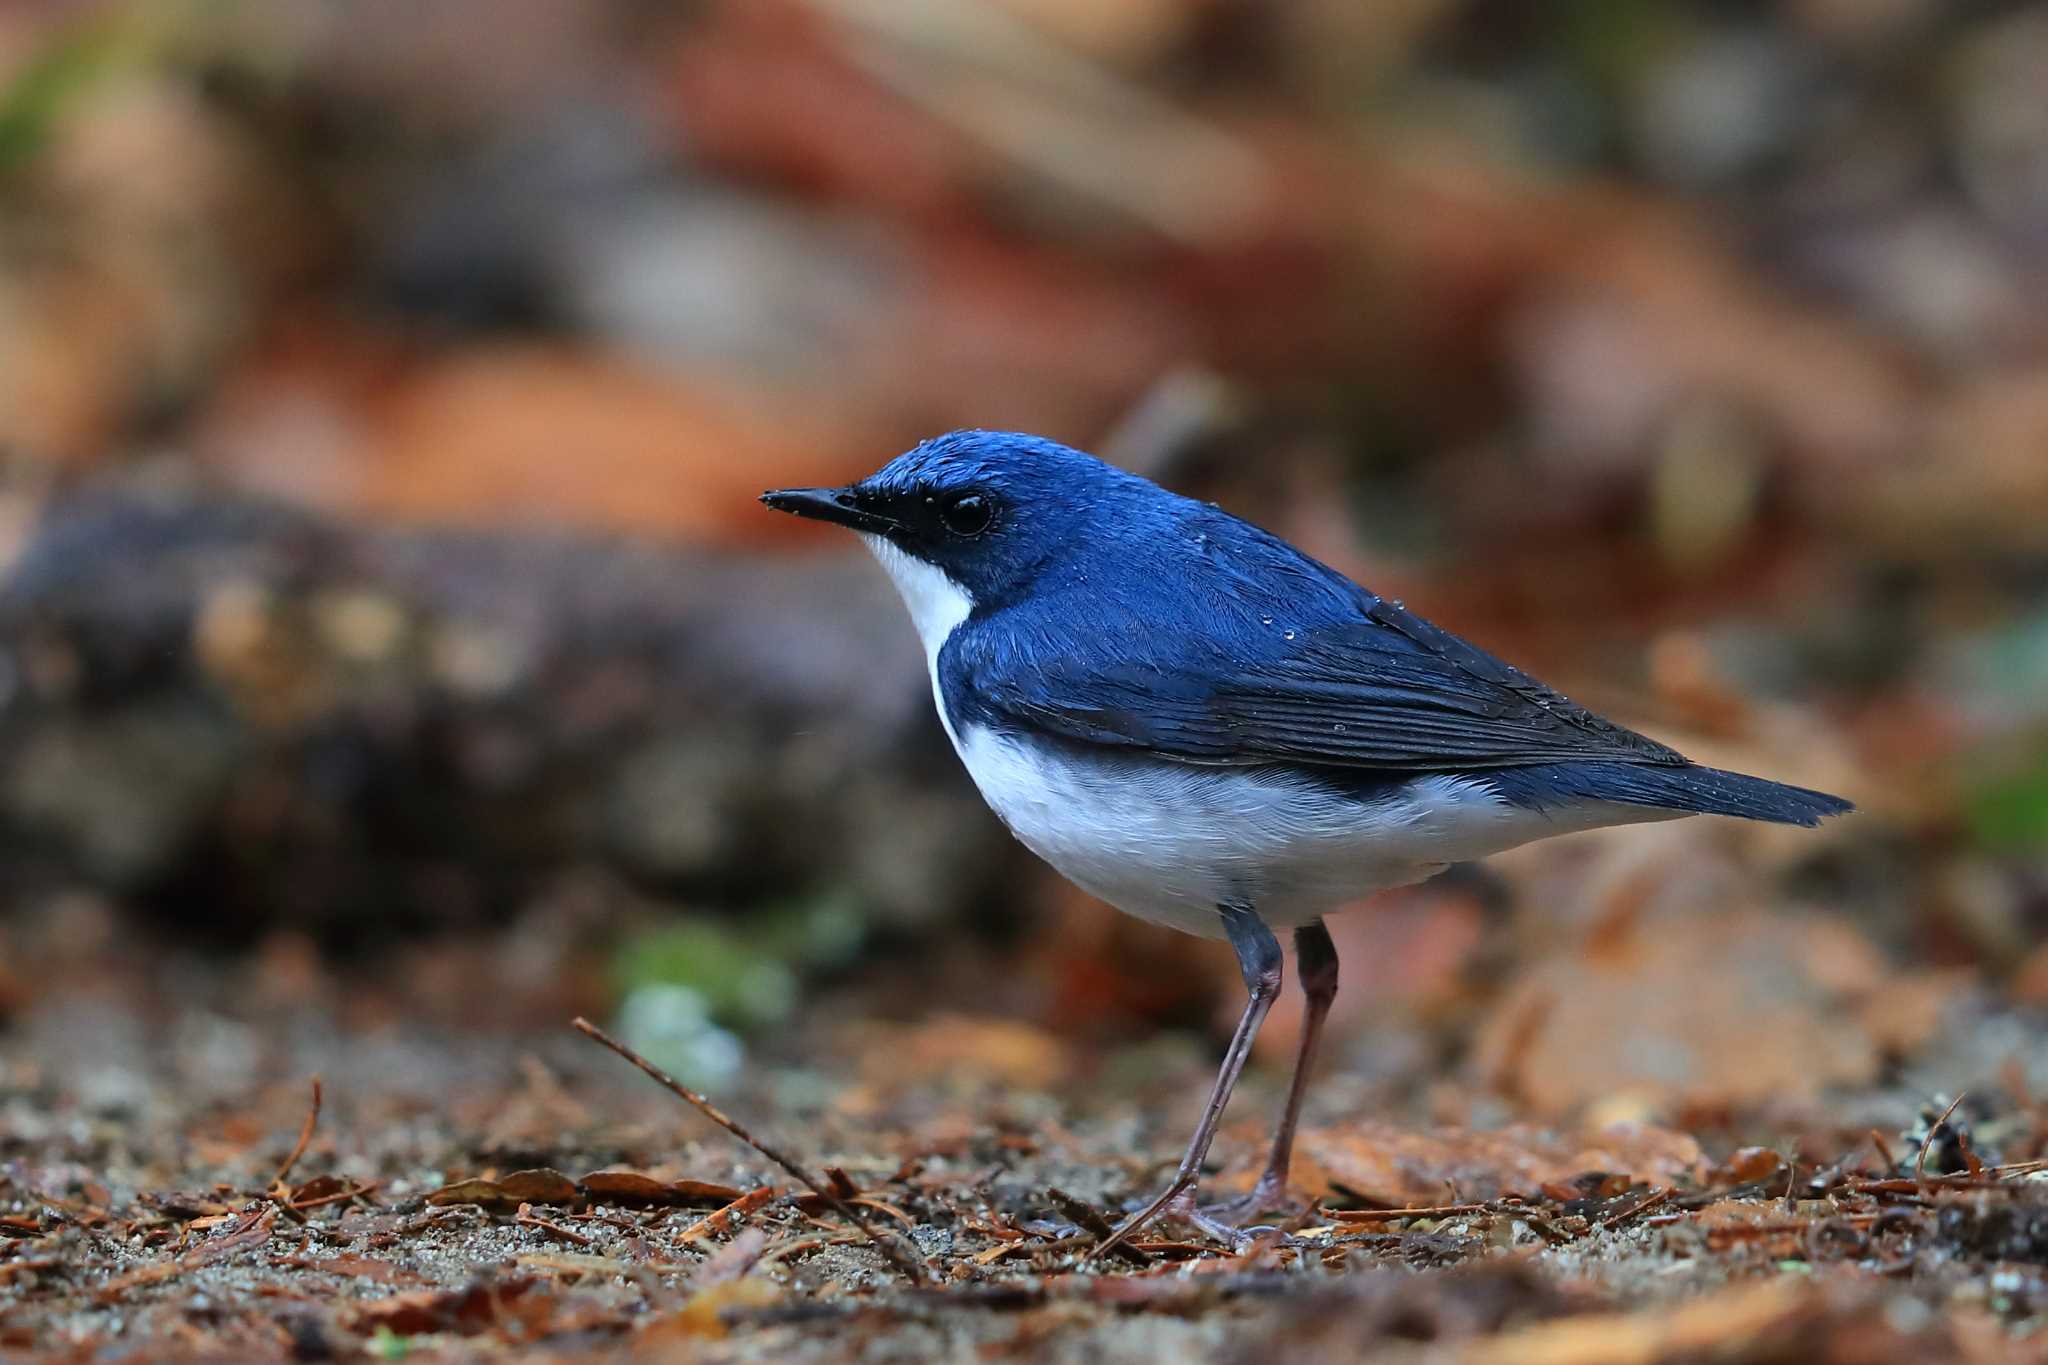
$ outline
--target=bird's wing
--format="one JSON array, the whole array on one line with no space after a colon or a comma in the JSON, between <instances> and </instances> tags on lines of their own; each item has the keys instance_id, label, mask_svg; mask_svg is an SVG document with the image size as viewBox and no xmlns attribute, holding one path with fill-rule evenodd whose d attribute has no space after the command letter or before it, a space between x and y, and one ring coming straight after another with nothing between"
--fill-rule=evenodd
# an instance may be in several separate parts
<instances>
[{"instance_id":1,"label":"bird's wing","mask_svg":"<svg viewBox=\"0 0 2048 1365\"><path fill-rule=\"evenodd\" d=\"M1676 751L1606 720L1497 658L1395 604L1346 582L1352 597L1341 617L1287 632L1208 630L1181 635L1139 627L1114 633L1118 648L1074 648L1049 632L967 631L948 646L949 702L986 718L1192 763L1243 764L1273 761L1391 770L1462 770L1580 759L1678 765L1688 761Z\"/></svg>"}]
</instances>

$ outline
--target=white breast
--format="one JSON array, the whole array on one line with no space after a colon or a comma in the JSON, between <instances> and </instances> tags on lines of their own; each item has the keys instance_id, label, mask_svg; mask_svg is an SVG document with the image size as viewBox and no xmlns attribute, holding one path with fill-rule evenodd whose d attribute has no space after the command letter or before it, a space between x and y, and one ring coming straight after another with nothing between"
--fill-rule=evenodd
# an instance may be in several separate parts
<instances>
[{"instance_id":1,"label":"white breast","mask_svg":"<svg viewBox=\"0 0 2048 1365\"><path fill-rule=\"evenodd\" d=\"M940 650L955 628L969 617L975 604L966 590L938 568L908 554L882 536L864 533L861 537L892 580L902 598L923 643L937 696L937 661Z\"/></svg>"},{"instance_id":2,"label":"white breast","mask_svg":"<svg viewBox=\"0 0 2048 1365\"><path fill-rule=\"evenodd\" d=\"M1448 865L1561 831L1545 817L1508 806L1477 780L1442 776L1419 778L1370 801L1356 800L1278 765L1236 767L1187 764L1063 743L1028 741L971 725L956 746L984 796L1022 842L1083 888L1135 916L1208 937L1222 936L1217 906L1226 899L1248 902L1276 929L1296 926L1376 891L1425 879Z\"/></svg>"},{"instance_id":3,"label":"white breast","mask_svg":"<svg viewBox=\"0 0 2048 1365\"><path fill-rule=\"evenodd\" d=\"M1506 804L1481 779L1442 775L1420 777L1371 801L1356 800L1279 765L1247 767L1197 765L1055 741L1027 741L972 724L957 732L940 695L936 666L942 645L973 610L972 597L948 576L877 536L863 536L908 606L927 655L935 703L947 734L987 803L1022 842L1075 883L1130 914L1203 936L1221 937L1217 905L1227 899L1249 901L1276 929L1299 925L1375 891L1422 880L1452 862L1474 859L1541 837L1616 821L1614 813L1583 812L1557 819Z\"/></svg>"}]
</instances>

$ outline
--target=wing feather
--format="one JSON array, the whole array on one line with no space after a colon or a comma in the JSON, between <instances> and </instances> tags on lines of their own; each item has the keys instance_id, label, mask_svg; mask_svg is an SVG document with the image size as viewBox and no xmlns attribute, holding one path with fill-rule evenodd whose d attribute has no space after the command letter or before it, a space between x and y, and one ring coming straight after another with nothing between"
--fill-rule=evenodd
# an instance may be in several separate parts
<instances>
[{"instance_id":1,"label":"wing feather","mask_svg":"<svg viewBox=\"0 0 2048 1365\"><path fill-rule=\"evenodd\" d=\"M1190 763L1243 764L1278 761L1345 767L1416 771L1466 770L1587 759L1676 766L1687 761L1675 751L1597 715L1521 671L1399 606L1341 579L1351 598L1332 618L1279 635L1226 619L1176 642L1134 617L1082 649L1063 646L1050 632L962 631L947 648L945 665L957 681L948 696L966 709L1089 743L1131 748ZM1004 648L1020 638L1034 643L1029 649Z\"/></svg>"}]
</instances>

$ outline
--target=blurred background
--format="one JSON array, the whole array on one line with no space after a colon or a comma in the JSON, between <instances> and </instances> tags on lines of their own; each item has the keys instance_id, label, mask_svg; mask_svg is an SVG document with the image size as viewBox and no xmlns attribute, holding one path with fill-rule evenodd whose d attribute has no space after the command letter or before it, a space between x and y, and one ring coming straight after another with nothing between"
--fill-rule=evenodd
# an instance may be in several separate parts
<instances>
[{"instance_id":1,"label":"blurred background","mask_svg":"<svg viewBox=\"0 0 2048 1365\"><path fill-rule=\"evenodd\" d=\"M1081 446L1254 519L1600 708L1705 760L1850 795L1864 810L1817 833L1700 821L1550 842L1400 893L1337 922L1345 976L1323 1105L1398 1092L1440 1119L1584 1113L1691 1122L1907 1078L2048 1086L2036 1010L2048 1002L2048 7L2020 4L1154 0L493 0L165 3L0 7L0 1090L112 1114L182 1077L293 1076L323 1047L407 1073L375 1039L517 1037L589 1011L704 1086L737 1085L752 1061L850 1036L912 1074L971 1060L1018 1090L1203 1077L1241 993L1228 953L1116 917L1029 859L984 811L935 724L915 638L885 582L850 539L758 508L761 488L850 480L949 427L1022 427ZM1287 1012L1261 1044L1270 1074L1294 1045Z\"/></svg>"}]
</instances>

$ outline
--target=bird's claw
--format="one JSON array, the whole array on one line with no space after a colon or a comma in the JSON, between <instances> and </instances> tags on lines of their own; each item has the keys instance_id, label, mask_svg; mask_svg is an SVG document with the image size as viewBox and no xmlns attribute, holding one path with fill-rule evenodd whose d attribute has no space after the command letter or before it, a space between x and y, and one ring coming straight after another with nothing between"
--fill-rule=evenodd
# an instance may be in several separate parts
<instances>
[{"instance_id":1,"label":"bird's claw","mask_svg":"<svg viewBox=\"0 0 2048 1365\"><path fill-rule=\"evenodd\" d=\"M1203 1207L1196 1204L1194 1191L1190 1190L1161 1212L1181 1219L1205 1237L1221 1245L1233 1254L1241 1253L1260 1235L1273 1231L1270 1227L1241 1225L1234 1211L1235 1206L1242 1201L1229 1201L1233 1210L1225 1210L1215 1205ZM1257 1212L1256 1205L1245 1209L1246 1214Z\"/></svg>"},{"instance_id":2,"label":"bird's claw","mask_svg":"<svg viewBox=\"0 0 2048 1365\"><path fill-rule=\"evenodd\" d=\"M1191 1185L1177 1191L1147 1214L1135 1215L1123 1223L1092 1255L1100 1256L1115 1245L1122 1244L1157 1218L1171 1217L1180 1219L1205 1237L1235 1253L1243 1252L1257 1237L1279 1230L1269 1225L1249 1223L1250 1217L1268 1209L1288 1207L1297 1203L1287 1192L1284 1182L1263 1176L1256 1186L1244 1196L1205 1206L1198 1204L1196 1188Z\"/></svg>"},{"instance_id":3,"label":"bird's claw","mask_svg":"<svg viewBox=\"0 0 2048 1365\"><path fill-rule=\"evenodd\" d=\"M1201 1209L1200 1213L1209 1219L1235 1227L1244 1227L1255 1215L1269 1211L1283 1211L1290 1215L1301 1212L1306 1205L1288 1189L1284 1179L1268 1172L1262 1175L1251 1190L1242 1195L1216 1202Z\"/></svg>"}]
</instances>

